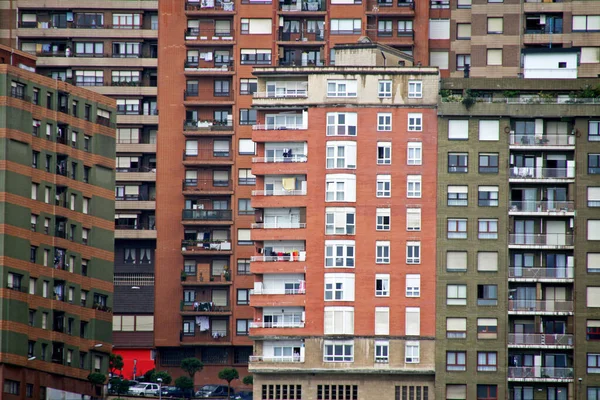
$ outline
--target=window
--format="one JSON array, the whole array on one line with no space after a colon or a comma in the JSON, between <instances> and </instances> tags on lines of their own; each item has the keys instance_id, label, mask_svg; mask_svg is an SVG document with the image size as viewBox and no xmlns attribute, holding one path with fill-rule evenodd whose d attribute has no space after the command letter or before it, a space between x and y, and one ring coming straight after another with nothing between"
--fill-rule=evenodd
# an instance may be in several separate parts
<instances>
[{"instance_id":1,"label":"window","mask_svg":"<svg viewBox=\"0 0 600 400\"><path fill-rule=\"evenodd\" d=\"M600 141L600 121L589 121L588 126L588 141Z\"/></svg>"},{"instance_id":2,"label":"window","mask_svg":"<svg viewBox=\"0 0 600 400\"><path fill-rule=\"evenodd\" d=\"M342 35L361 34L362 31L361 26L361 19L331 19L330 28L331 26L331 34L338 35Z\"/></svg>"},{"instance_id":3,"label":"window","mask_svg":"<svg viewBox=\"0 0 600 400\"><path fill-rule=\"evenodd\" d=\"M238 172L238 184L241 185L255 185L256 183L256 177L251 173L251 169L239 169Z\"/></svg>"},{"instance_id":4,"label":"window","mask_svg":"<svg viewBox=\"0 0 600 400\"><path fill-rule=\"evenodd\" d=\"M389 335L389 318L390 316L389 307L375 307L375 335Z\"/></svg>"},{"instance_id":5,"label":"window","mask_svg":"<svg viewBox=\"0 0 600 400\"><path fill-rule=\"evenodd\" d=\"M30 262L32 263L36 263L37 257L37 253L38 247L36 246L30 246Z\"/></svg>"},{"instance_id":6,"label":"window","mask_svg":"<svg viewBox=\"0 0 600 400\"><path fill-rule=\"evenodd\" d=\"M257 110L253 109L240 109L240 119L239 124L242 125L255 125L257 121Z\"/></svg>"},{"instance_id":7,"label":"window","mask_svg":"<svg viewBox=\"0 0 600 400\"><path fill-rule=\"evenodd\" d=\"M392 29L392 25L393 21L391 20L379 20L378 22L377 35L381 37L381 36L386 37L391 37L392 35L393 30Z\"/></svg>"},{"instance_id":8,"label":"window","mask_svg":"<svg viewBox=\"0 0 600 400\"><path fill-rule=\"evenodd\" d=\"M32 183L31 186L31 199L36 200L37 200L37 196L39 188L39 185L36 183Z\"/></svg>"},{"instance_id":9,"label":"window","mask_svg":"<svg viewBox=\"0 0 600 400\"><path fill-rule=\"evenodd\" d=\"M405 363L419 363L420 361L420 343L417 341L407 341L405 344Z\"/></svg>"},{"instance_id":10,"label":"window","mask_svg":"<svg viewBox=\"0 0 600 400\"><path fill-rule=\"evenodd\" d=\"M468 172L468 153L448 153L448 173L464 173Z\"/></svg>"},{"instance_id":11,"label":"window","mask_svg":"<svg viewBox=\"0 0 600 400\"><path fill-rule=\"evenodd\" d=\"M35 118L32 122L32 135L38 137L40 133L41 120L35 120Z\"/></svg>"},{"instance_id":12,"label":"window","mask_svg":"<svg viewBox=\"0 0 600 400\"><path fill-rule=\"evenodd\" d=\"M378 113L377 116L377 131L391 131L392 129L392 114L390 113Z\"/></svg>"},{"instance_id":13,"label":"window","mask_svg":"<svg viewBox=\"0 0 600 400\"><path fill-rule=\"evenodd\" d=\"M344 113L342 112L338 113L332 112L334 113L327 113L327 136L357 136L357 113Z\"/></svg>"},{"instance_id":14,"label":"window","mask_svg":"<svg viewBox=\"0 0 600 400\"><path fill-rule=\"evenodd\" d=\"M498 153L479 153L479 173L498 173L499 167L499 157Z\"/></svg>"},{"instance_id":15,"label":"window","mask_svg":"<svg viewBox=\"0 0 600 400\"><path fill-rule=\"evenodd\" d=\"M353 355L354 345L353 341L324 341L323 360L325 362L353 362L354 358Z\"/></svg>"},{"instance_id":16,"label":"window","mask_svg":"<svg viewBox=\"0 0 600 400\"><path fill-rule=\"evenodd\" d=\"M30 277L29 279L29 283L28 292L30 294L35 295L36 292L37 280L38 279Z\"/></svg>"},{"instance_id":17,"label":"window","mask_svg":"<svg viewBox=\"0 0 600 400\"><path fill-rule=\"evenodd\" d=\"M18 291L22 290L21 289L21 285L23 276L18 274L8 272L7 277L7 288L10 289Z\"/></svg>"},{"instance_id":18,"label":"window","mask_svg":"<svg viewBox=\"0 0 600 400\"><path fill-rule=\"evenodd\" d=\"M497 339L497 318L477 318L477 325L478 339Z\"/></svg>"},{"instance_id":19,"label":"window","mask_svg":"<svg viewBox=\"0 0 600 400\"><path fill-rule=\"evenodd\" d=\"M325 202L352 202L356 201L356 176L351 174L328 174L326 177L326 195Z\"/></svg>"},{"instance_id":20,"label":"window","mask_svg":"<svg viewBox=\"0 0 600 400\"><path fill-rule=\"evenodd\" d=\"M406 307L405 312L405 332L406 336L420 336L420 307Z\"/></svg>"},{"instance_id":21,"label":"window","mask_svg":"<svg viewBox=\"0 0 600 400\"><path fill-rule=\"evenodd\" d=\"M478 252L477 265L477 270L481 272L493 272L498 271L498 252Z\"/></svg>"},{"instance_id":22,"label":"window","mask_svg":"<svg viewBox=\"0 0 600 400\"><path fill-rule=\"evenodd\" d=\"M240 60L242 65L271 65L271 49L241 49L241 56Z\"/></svg>"},{"instance_id":23,"label":"window","mask_svg":"<svg viewBox=\"0 0 600 400\"><path fill-rule=\"evenodd\" d=\"M355 235L355 208L327 207L325 211L326 215L326 227L325 234L330 235Z\"/></svg>"},{"instance_id":24,"label":"window","mask_svg":"<svg viewBox=\"0 0 600 400\"><path fill-rule=\"evenodd\" d=\"M380 165L390 165L391 163L391 159L392 143L390 142L378 142L377 145L377 164Z\"/></svg>"},{"instance_id":25,"label":"window","mask_svg":"<svg viewBox=\"0 0 600 400\"><path fill-rule=\"evenodd\" d=\"M354 274L342 273L325 273L325 286L324 301L354 301L354 296L355 278Z\"/></svg>"},{"instance_id":26,"label":"window","mask_svg":"<svg viewBox=\"0 0 600 400\"><path fill-rule=\"evenodd\" d=\"M421 198L421 176L419 175L408 175L407 178L407 198Z\"/></svg>"},{"instance_id":27,"label":"window","mask_svg":"<svg viewBox=\"0 0 600 400\"><path fill-rule=\"evenodd\" d=\"M385 341L377 340L375 342L375 362L378 363L388 363L389 361L389 341Z\"/></svg>"},{"instance_id":28,"label":"window","mask_svg":"<svg viewBox=\"0 0 600 400\"><path fill-rule=\"evenodd\" d=\"M497 285L477 285L477 305L482 306L486 306L497 305L498 301L498 290Z\"/></svg>"},{"instance_id":29,"label":"window","mask_svg":"<svg viewBox=\"0 0 600 400\"><path fill-rule=\"evenodd\" d=\"M468 206L468 186L448 186L447 201L447 206Z\"/></svg>"},{"instance_id":30,"label":"window","mask_svg":"<svg viewBox=\"0 0 600 400\"><path fill-rule=\"evenodd\" d=\"M499 141L499 120L479 120L479 141Z\"/></svg>"},{"instance_id":31,"label":"window","mask_svg":"<svg viewBox=\"0 0 600 400\"><path fill-rule=\"evenodd\" d=\"M501 49L487 49L487 65L490 66L501 66L502 64L503 50Z\"/></svg>"},{"instance_id":32,"label":"window","mask_svg":"<svg viewBox=\"0 0 600 400\"><path fill-rule=\"evenodd\" d=\"M422 131L423 126L422 125L422 114L420 113L409 113L408 116L408 131Z\"/></svg>"},{"instance_id":33,"label":"window","mask_svg":"<svg viewBox=\"0 0 600 400\"><path fill-rule=\"evenodd\" d=\"M43 281L42 290L42 297L47 298L48 298L49 292L49 281Z\"/></svg>"},{"instance_id":34,"label":"window","mask_svg":"<svg viewBox=\"0 0 600 400\"><path fill-rule=\"evenodd\" d=\"M391 197L391 175L377 175L376 187L376 197L384 198Z\"/></svg>"},{"instance_id":35,"label":"window","mask_svg":"<svg viewBox=\"0 0 600 400\"><path fill-rule=\"evenodd\" d=\"M420 274L407 274L406 277L406 297L420 297L420 286L421 282L420 278Z\"/></svg>"},{"instance_id":36,"label":"window","mask_svg":"<svg viewBox=\"0 0 600 400\"><path fill-rule=\"evenodd\" d=\"M592 354L588 353L587 356L587 373L590 374L596 374L600 373L600 354Z\"/></svg>"},{"instance_id":37,"label":"window","mask_svg":"<svg viewBox=\"0 0 600 400\"><path fill-rule=\"evenodd\" d=\"M481 371L490 372L497 371L497 352L477 352L477 371Z\"/></svg>"},{"instance_id":38,"label":"window","mask_svg":"<svg viewBox=\"0 0 600 400\"><path fill-rule=\"evenodd\" d=\"M587 239L590 240L600 240L600 220L588 220L587 223Z\"/></svg>"},{"instance_id":39,"label":"window","mask_svg":"<svg viewBox=\"0 0 600 400\"><path fill-rule=\"evenodd\" d=\"M600 207L600 187L588 187L587 190L587 206L590 207Z\"/></svg>"},{"instance_id":40,"label":"window","mask_svg":"<svg viewBox=\"0 0 600 400\"><path fill-rule=\"evenodd\" d=\"M20 382L7 379L4 380L4 385L3 392L7 394L18 395L20 394Z\"/></svg>"},{"instance_id":41,"label":"window","mask_svg":"<svg viewBox=\"0 0 600 400\"><path fill-rule=\"evenodd\" d=\"M240 78L240 94L243 95L247 95L255 93L257 90L257 79Z\"/></svg>"},{"instance_id":42,"label":"window","mask_svg":"<svg viewBox=\"0 0 600 400\"><path fill-rule=\"evenodd\" d=\"M586 340L591 341L600 341L600 320L587 320L586 323Z\"/></svg>"},{"instance_id":43,"label":"window","mask_svg":"<svg viewBox=\"0 0 600 400\"><path fill-rule=\"evenodd\" d=\"M422 98L423 93L422 92L422 81L409 81L408 86L408 97L411 98Z\"/></svg>"},{"instance_id":44,"label":"window","mask_svg":"<svg viewBox=\"0 0 600 400\"><path fill-rule=\"evenodd\" d=\"M468 54L457 54L456 57L456 70L459 71L464 71L466 66L470 66L471 64L471 56Z\"/></svg>"},{"instance_id":45,"label":"window","mask_svg":"<svg viewBox=\"0 0 600 400\"><path fill-rule=\"evenodd\" d=\"M600 154L588 154L588 174L600 174Z\"/></svg>"},{"instance_id":46,"label":"window","mask_svg":"<svg viewBox=\"0 0 600 400\"><path fill-rule=\"evenodd\" d=\"M449 67L449 51L431 50L429 54L429 63L431 67L437 67L442 70L447 70Z\"/></svg>"},{"instance_id":47,"label":"window","mask_svg":"<svg viewBox=\"0 0 600 400\"><path fill-rule=\"evenodd\" d=\"M256 146L254 142L250 139L239 139L238 148L238 150L239 154L244 155L255 155L256 153Z\"/></svg>"},{"instance_id":48,"label":"window","mask_svg":"<svg viewBox=\"0 0 600 400\"><path fill-rule=\"evenodd\" d=\"M406 249L406 263L409 264L420 264L420 242L407 242Z\"/></svg>"},{"instance_id":49,"label":"window","mask_svg":"<svg viewBox=\"0 0 600 400\"><path fill-rule=\"evenodd\" d=\"M104 57L104 42L75 42L75 56L92 57Z\"/></svg>"},{"instance_id":50,"label":"window","mask_svg":"<svg viewBox=\"0 0 600 400\"><path fill-rule=\"evenodd\" d=\"M462 339L466 338L467 334L467 318L461 317L450 317L446 319L446 337L449 339Z\"/></svg>"},{"instance_id":51,"label":"window","mask_svg":"<svg viewBox=\"0 0 600 400\"><path fill-rule=\"evenodd\" d=\"M451 284L447 286L447 296L446 305L467 305L467 286L463 284Z\"/></svg>"},{"instance_id":52,"label":"window","mask_svg":"<svg viewBox=\"0 0 600 400\"><path fill-rule=\"evenodd\" d=\"M422 142L407 142L407 165L422 165Z\"/></svg>"},{"instance_id":53,"label":"window","mask_svg":"<svg viewBox=\"0 0 600 400\"><path fill-rule=\"evenodd\" d=\"M391 208L376 208L376 230L381 231L389 231L391 228Z\"/></svg>"},{"instance_id":54,"label":"window","mask_svg":"<svg viewBox=\"0 0 600 400\"><path fill-rule=\"evenodd\" d=\"M377 241L376 244L376 263L379 264L389 264L390 262L390 242L388 241Z\"/></svg>"},{"instance_id":55,"label":"window","mask_svg":"<svg viewBox=\"0 0 600 400\"><path fill-rule=\"evenodd\" d=\"M113 85L129 84L130 85L134 84L136 85L141 82L141 71L119 70L113 70L111 74L111 80Z\"/></svg>"},{"instance_id":56,"label":"window","mask_svg":"<svg viewBox=\"0 0 600 400\"><path fill-rule=\"evenodd\" d=\"M272 34L272 23L271 19L261 19L255 18L256 19L241 18L241 34Z\"/></svg>"},{"instance_id":57,"label":"window","mask_svg":"<svg viewBox=\"0 0 600 400\"><path fill-rule=\"evenodd\" d=\"M446 360L446 371L466 371L466 352L462 351L447 351Z\"/></svg>"},{"instance_id":58,"label":"window","mask_svg":"<svg viewBox=\"0 0 600 400\"><path fill-rule=\"evenodd\" d=\"M236 335L241 336L247 336L249 333L249 326L250 320L242 319L237 319L236 322Z\"/></svg>"},{"instance_id":59,"label":"window","mask_svg":"<svg viewBox=\"0 0 600 400\"><path fill-rule=\"evenodd\" d=\"M40 89L36 88L33 88L33 90L32 103L35 105L40 105Z\"/></svg>"},{"instance_id":60,"label":"window","mask_svg":"<svg viewBox=\"0 0 600 400\"><path fill-rule=\"evenodd\" d=\"M421 231L421 208L408 208L406 211L407 231Z\"/></svg>"},{"instance_id":61,"label":"window","mask_svg":"<svg viewBox=\"0 0 600 400\"><path fill-rule=\"evenodd\" d=\"M104 82L104 74L102 70L93 71L87 70L85 71L75 71L75 84L78 86L103 86Z\"/></svg>"},{"instance_id":62,"label":"window","mask_svg":"<svg viewBox=\"0 0 600 400\"><path fill-rule=\"evenodd\" d=\"M328 141L326 149L326 165L327 169L355 169L356 167L357 149L357 143L349 141Z\"/></svg>"},{"instance_id":63,"label":"window","mask_svg":"<svg viewBox=\"0 0 600 400\"><path fill-rule=\"evenodd\" d=\"M477 385L477 400L497 400L497 385ZM521 399L530 400L523 397L520 397ZM512 397L517 399L517 396ZM478 371L479 369L479 363L478 365Z\"/></svg>"},{"instance_id":64,"label":"window","mask_svg":"<svg viewBox=\"0 0 600 400\"><path fill-rule=\"evenodd\" d=\"M32 164L31 162L32 168L36 169L38 168L39 158L39 152L37 151L32 151Z\"/></svg>"},{"instance_id":65,"label":"window","mask_svg":"<svg viewBox=\"0 0 600 400\"><path fill-rule=\"evenodd\" d=\"M446 254L446 270L449 272L461 272L467 270L467 251L448 251Z\"/></svg>"},{"instance_id":66,"label":"window","mask_svg":"<svg viewBox=\"0 0 600 400\"><path fill-rule=\"evenodd\" d=\"M468 140L468 120L448 120L448 140Z\"/></svg>"},{"instance_id":67,"label":"window","mask_svg":"<svg viewBox=\"0 0 600 400\"><path fill-rule=\"evenodd\" d=\"M498 186L480 186L478 189L478 205L481 207L498 207Z\"/></svg>"},{"instance_id":68,"label":"window","mask_svg":"<svg viewBox=\"0 0 600 400\"><path fill-rule=\"evenodd\" d=\"M491 17L487 18L487 33L490 34L502 34L503 32L503 18L501 17Z\"/></svg>"},{"instance_id":69,"label":"window","mask_svg":"<svg viewBox=\"0 0 600 400\"><path fill-rule=\"evenodd\" d=\"M572 32L581 31L600 31L600 15L574 15L572 22Z\"/></svg>"},{"instance_id":70,"label":"window","mask_svg":"<svg viewBox=\"0 0 600 400\"><path fill-rule=\"evenodd\" d=\"M447 239L467 239L467 219L448 219L447 224Z\"/></svg>"},{"instance_id":71,"label":"window","mask_svg":"<svg viewBox=\"0 0 600 400\"><path fill-rule=\"evenodd\" d=\"M390 293L390 274L376 274L375 285L375 297L389 297Z\"/></svg>"},{"instance_id":72,"label":"window","mask_svg":"<svg viewBox=\"0 0 600 400\"><path fill-rule=\"evenodd\" d=\"M324 307L324 334L354 334L354 307Z\"/></svg>"},{"instance_id":73,"label":"window","mask_svg":"<svg viewBox=\"0 0 600 400\"><path fill-rule=\"evenodd\" d=\"M467 40L471 38L471 24L469 23L457 23L457 32L456 36L457 40Z\"/></svg>"},{"instance_id":74,"label":"window","mask_svg":"<svg viewBox=\"0 0 600 400\"><path fill-rule=\"evenodd\" d=\"M48 314L47 312L43 312L42 315L42 321L41 328L44 329L48 329Z\"/></svg>"},{"instance_id":75,"label":"window","mask_svg":"<svg viewBox=\"0 0 600 400\"><path fill-rule=\"evenodd\" d=\"M325 267L330 268L354 268L354 261L355 253L354 251L355 241L338 241L328 240L325 244Z\"/></svg>"},{"instance_id":76,"label":"window","mask_svg":"<svg viewBox=\"0 0 600 400\"><path fill-rule=\"evenodd\" d=\"M498 239L498 219L478 219L478 239Z\"/></svg>"},{"instance_id":77,"label":"window","mask_svg":"<svg viewBox=\"0 0 600 400\"><path fill-rule=\"evenodd\" d=\"M237 304L240 305L248 305L249 303L249 289L237 289Z\"/></svg>"},{"instance_id":78,"label":"window","mask_svg":"<svg viewBox=\"0 0 600 400\"><path fill-rule=\"evenodd\" d=\"M249 229L238 229L237 233L237 237L238 245L252 245L253 243L251 239L251 230Z\"/></svg>"},{"instance_id":79,"label":"window","mask_svg":"<svg viewBox=\"0 0 600 400\"><path fill-rule=\"evenodd\" d=\"M392 96L392 81L390 80L379 80L378 83L378 97L383 98L391 98Z\"/></svg>"},{"instance_id":80,"label":"window","mask_svg":"<svg viewBox=\"0 0 600 400\"><path fill-rule=\"evenodd\" d=\"M588 386L587 389L587 400L596 400L600 399L600 387L592 387Z\"/></svg>"},{"instance_id":81,"label":"window","mask_svg":"<svg viewBox=\"0 0 600 400\"><path fill-rule=\"evenodd\" d=\"M113 14L113 29L140 29L141 25L141 14Z\"/></svg>"},{"instance_id":82,"label":"window","mask_svg":"<svg viewBox=\"0 0 600 400\"><path fill-rule=\"evenodd\" d=\"M327 80L327 97L357 97L357 80Z\"/></svg>"}]
</instances>

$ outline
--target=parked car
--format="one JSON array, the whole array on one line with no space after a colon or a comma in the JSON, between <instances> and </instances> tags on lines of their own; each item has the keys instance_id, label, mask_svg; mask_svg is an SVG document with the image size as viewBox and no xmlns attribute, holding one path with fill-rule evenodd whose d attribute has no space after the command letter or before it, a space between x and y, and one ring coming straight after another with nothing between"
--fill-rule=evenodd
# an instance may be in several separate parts
<instances>
[{"instance_id":1,"label":"parked car","mask_svg":"<svg viewBox=\"0 0 600 400\"><path fill-rule=\"evenodd\" d=\"M184 391L174 386L163 386L161 390L161 396L164 398L186 398L186 399L195 397L194 396L194 394L193 389L188 390Z\"/></svg>"},{"instance_id":2,"label":"parked car","mask_svg":"<svg viewBox=\"0 0 600 400\"><path fill-rule=\"evenodd\" d=\"M253 400L253 392L251 391L242 391L238 392L234 396L230 397L234 400Z\"/></svg>"},{"instance_id":3,"label":"parked car","mask_svg":"<svg viewBox=\"0 0 600 400\"><path fill-rule=\"evenodd\" d=\"M129 393L134 396L158 396L159 392L159 385L155 383L142 382L133 386L129 389Z\"/></svg>"},{"instance_id":4,"label":"parked car","mask_svg":"<svg viewBox=\"0 0 600 400\"><path fill-rule=\"evenodd\" d=\"M196 393L196 397L205 398L222 397L227 398L228 392L228 387L224 385L205 385L199 389ZM230 395L234 395L234 391L232 388L230 391Z\"/></svg>"}]
</instances>

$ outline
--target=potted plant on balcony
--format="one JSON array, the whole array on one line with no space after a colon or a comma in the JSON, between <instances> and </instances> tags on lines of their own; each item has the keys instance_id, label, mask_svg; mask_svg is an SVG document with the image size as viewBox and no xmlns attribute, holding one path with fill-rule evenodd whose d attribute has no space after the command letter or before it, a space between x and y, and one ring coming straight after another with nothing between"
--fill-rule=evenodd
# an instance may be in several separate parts
<instances>
[{"instance_id":1,"label":"potted plant on balcony","mask_svg":"<svg viewBox=\"0 0 600 400\"><path fill-rule=\"evenodd\" d=\"M230 281L231 277L230 271L228 266L225 266L224 268L223 277L225 280L226 281Z\"/></svg>"},{"instance_id":2,"label":"potted plant on balcony","mask_svg":"<svg viewBox=\"0 0 600 400\"><path fill-rule=\"evenodd\" d=\"M182 270L181 273L180 277L182 282L185 281L186 281L187 277L186 273L184 273L186 272Z\"/></svg>"}]
</instances>

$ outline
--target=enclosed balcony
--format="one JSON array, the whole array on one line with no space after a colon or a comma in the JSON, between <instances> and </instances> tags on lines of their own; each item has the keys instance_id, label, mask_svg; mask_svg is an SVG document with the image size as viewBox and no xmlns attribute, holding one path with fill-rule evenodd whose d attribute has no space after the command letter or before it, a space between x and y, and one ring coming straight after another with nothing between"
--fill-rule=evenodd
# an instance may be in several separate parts
<instances>
[{"instance_id":1,"label":"enclosed balcony","mask_svg":"<svg viewBox=\"0 0 600 400\"><path fill-rule=\"evenodd\" d=\"M391 16L395 15L402 16L415 16L415 5L414 0L367 0L367 15Z\"/></svg>"},{"instance_id":2,"label":"enclosed balcony","mask_svg":"<svg viewBox=\"0 0 600 400\"><path fill-rule=\"evenodd\" d=\"M305 241L297 241L289 240L287 241L264 241L262 247L257 247L258 254L251 257L251 262L271 262L275 263L296 262L305 262L306 258Z\"/></svg>"},{"instance_id":3,"label":"enclosed balcony","mask_svg":"<svg viewBox=\"0 0 600 400\"><path fill-rule=\"evenodd\" d=\"M508 380L514 382L518 381L529 382L569 382L573 381L573 368L546 367L538 366L532 366L530 367L508 367Z\"/></svg>"},{"instance_id":4,"label":"enclosed balcony","mask_svg":"<svg viewBox=\"0 0 600 400\"><path fill-rule=\"evenodd\" d=\"M509 272L509 281L520 282L571 282L574 278L574 269L573 264L569 266L557 267L552 268L548 267L517 267L511 266L508 268Z\"/></svg>"},{"instance_id":5,"label":"enclosed balcony","mask_svg":"<svg viewBox=\"0 0 600 400\"><path fill-rule=\"evenodd\" d=\"M508 308L509 314L534 315L568 315L573 313L573 301L567 300L528 300L514 299L508 301Z\"/></svg>"},{"instance_id":6,"label":"enclosed balcony","mask_svg":"<svg viewBox=\"0 0 600 400\"><path fill-rule=\"evenodd\" d=\"M253 164L252 170L254 175L265 175L274 173L297 174L303 174L307 173L307 166L304 164L308 162L307 151L307 146L306 142L290 142L280 143L268 142L263 146L259 144L258 148L258 152L261 156L252 158Z\"/></svg>"},{"instance_id":7,"label":"enclosed balcony","mask_svg":"<svg viewBox=\"0 0 600 400\"><path fill-rule=\"evenodd\" d=\"M304 342L301 340L276 340L272 341L255 342L255 352L260 355L251 355L249 361L251 365L251 368L260 368L264 364L277 364L275 365L269 365L269 368L285 368L287 364L292 364L303 363L305 359L305 351Z\"/></svg>"},{"instance_id":8,"label":"enclosed balcony","mask_svg":"<svg viewBox=\"0 0 600 400\"><path fill-rule=\"evenodd\" d=\"M183 293L184 297L180 303L180 310L182 315L229 315L231 312L231 307L229 299L229 288L224 287L222 288L203 288L199 289L191 288L184 288Z\"/></svg>"},{"instance_id":9,"label":"enclosed balcony","mask_svg":"<svg viewBox=\"0 0 600 400\"><path fill-rule=\"evenodd\" d=\"M191 256L196 255L228 255L232 254L232 244L230 240L226 239L216 239L214 233L206 239L184 239L181 244L182 248L182 254Z\"/></svg>"},{"instance_id":10,"label":"enclosed balcony","mask_svg":"<svg viewBox=\"0 0 600 400\"><path fill-rule=\"evenodd\" d=\"M235 32L231 27L232 21L226 20L215 21L216 25L211 26L207 24L203 24L202 21L195 20L197 21L188 20L188 27L184 33L184 37L187 46L202 45L215 45L213 46L226 45L231 46L235 44ZM201 24L198 26L198 21Z\"/></svg>"},{"instance_id":11,"label":"enclosed balcony","mask_svg":"<svg viewBox=\"0 0 600 400\"><path fill-rule=\"evenodd\" d=\"M262 278L262 282L254 282L254 288L250 294L250 305L254 307L300 306L305 307L306 282L303 274L264 274Z\"/></svg>"},{"instance_id":12,"label":"enclosed balcony","mask_svg":"<svg viewBox=\"0 0 600 400\"><path fill-rule=\"evenodd\" d=\"M303 104L308 96L308 83L307 79L300 79L296 78L293 80L266 81L264 85L260 83L258 91L253 94L253 105L273 106ZM278 119L275 117L279 114L267 114L272 117L272 122L269 118L265 117L266 125L270 124L285 125L286 122L291 122L298 126L298 122L284 119L282 118L291 114L282 112L282 117Z\"/></svg>"},{"instance_id":13,"label":"enclosed balcony","mask_svg":"<svg viewBox=\"0 0 600 400\"><path fill-rule=\"evenodd\" d=\"M155 216L153 212L144 212L137 214L129 214L123 213L115 214L115 238L122 239L156 239L156 235Z\"/></svg>"},{"instance_id":14,"label":"enclosed balcony","mask_svg":"<svg viewBox=\"0 0 600 400\"><path fill-rule=\"evenodd\" d=\"M527 233L519 233L515 234L509 234L509 248L544 248L551 249L572 248L574 245L574 238L573 234L559 233L531 234Z\"/></svg>"},{"instance_id":15,"label":"enclosed balcony","mask_svg":"<svg viewBox=\"0 0 600 400\"><path fill-rule=\"evenodd\" d=\"M305 314L304 307L281 307L264 307L262 310L262 314L254 321L250 322L251 335L257 335L268 334L271 332L274 334L285 334L284 329L293 329L304 328L304 322Z\"/></svg>"},{"instance_id":16,"label":"enclosed balcony","mask_svg":"<svg viewBox=\"0 0 600 400\"><path fill-rule=\"evenodd\" d=\"M261 241L273 239L285 240L306 239L306 208L267 208L256 210L255 214L257 222L250 225L253 229L251 233L252 240L257 241Z\"/></svg>"},{"instance_id":17,"label":"enclosed balcony","mask_svg":"<svg viewBox=\"0 0 600 400\"><path fill-rule=\"evenodd\" d=\"M212 225L231 224L233 223L232 216L232 210L211 210L189 209L182 209L182 223L185 225Z\"/></svg>"},{"instance_id":18,"label":"enclosed balcony","mask_svg":"<svg viewBox=\"0 0 600 400\"><path fill-rule=\"evenodd\" d=\"M541 201L533 200L515 201L511 200L510 202L509 215L538 215L561 216L573 216L575 211L575 206L574 201L553 201L547 200Z\"/></svg>"},{"instance_id":19,"label":"enclosed balcony","mask_svg":"<svg viewBox=\"0 0 600 400\"><path fill-rule=\"evenodd\" d=\"M573 224L572 217L570 219L550 218L525 218L513 217L510 224L509 247L515 249L523 248L542 249L558 249L571 248L574 244L574 239L572 225Z\"/></svg>"},{"instance_id":20,"label":"enclosed balcony","mask_svg":"<svg viewBox=\"0 0 600 400\"><path fill-rule=\"evenodd\" d=\"M560 150L567 149L574 149L577 136L569 134L540 134L536 135L533 133L510 133L510 140L509 144L511 149L532 149L549 150L556 149Z\"/></svg>"},{"instance_id":21,"label":"enclosed balcony","mask_svg":"<svg viewBox=\"0 0 600 400\"><path fill-rule=\"evenodd\" d=\"M207 106L211 107L220 106L232 106L234 103L234 97L233 90L229 88L230 81L225 80L223 81L214 81L214 88L209 88L203 87L199 89L197 86L193 88L188 87L184 92L183 96L184 100L184 105L189 106ZM217 87L218 83L222 84Z\"/></svg>"},{"instance_id":22,"label":"enclosed balcony","mask_svg":"<svg viewBox=\"0 0 600 400\"><path fill-rule=\"evenodd\" d=\"M186 137L209 136L232 136L234 133L233 119L226 121L206 120L190 119L183 121L183 132Z\"/></svg>"},{"instance_id":23,"label":"enclosed balcony","mask_svg":"<svg viewBox=\"0 0 600 400\"><path fill-rule=\"evenodd\" d=\"M191 16L218 15L233 15L235 10L234 3L233 1L214 0L205 1L197 0L187 0L185 4L185 11L186 15Z\"/></svg>"},{"instance_id":24,"label":"enclosed balcony","mask_svg":"<svg viewBox=\"0 0 600 400\"><path fill-rule=\"evenodd\" d=\"M298 46L306 45L311 46L324 44L325 40L325 34L324 21L304 20L284 20L284 26L279 28L278 35L278 41L281 45L285 45L288 42L292 42Z\"/></svg>"},{"instance_id":25,"label":"enclosed balcony","mask_svg":"<svg viewBox=\"0 0 600 400\"><path fill-rule=\"evenodd\" d=\"M222 177L201 179L195 178L187 178L182 181L182 191L184 195L188 196L211 195L217 196L222 195L229 195L233 194L233 183L231 179L229 179L228 171L223 171L224 173Z\"/></svg>"},{"instance_id":26,"label":"enclosed balcony","mask_svg":"<svg viewBox=\"0 0 600 400\"><path fill-rule=\"evenodd\" d=\"M571 334L555 334L533 333L508 333L508 346L514 348L548 348L559 349L563 348L565 349L574 347L574 336Z\"/></svg>"},{"instance_id":27,"label":"enclosed balcony","mask_svg":"<svg viewBox=\"0 0 600 400\"><path fill-rule=\"evenodd\" d=\"M221 50L213 45L211 48L206 48L195 50L188 50L186 58L184 62L184 74L190 76L230 76L234 74L234 65L233 58L229 50Z\"/></svg>"},{"instance_id":28,"label":"enclosed balcony","mask_svg":"<svg viewBox=\"0 0 600 400\"><path fill-rule=\"evenodd\" d=\"M324 0L279 0L279 10L281 14L286 15L318 15L325 14L327 2Z\"/></svg>"}]
</instances>

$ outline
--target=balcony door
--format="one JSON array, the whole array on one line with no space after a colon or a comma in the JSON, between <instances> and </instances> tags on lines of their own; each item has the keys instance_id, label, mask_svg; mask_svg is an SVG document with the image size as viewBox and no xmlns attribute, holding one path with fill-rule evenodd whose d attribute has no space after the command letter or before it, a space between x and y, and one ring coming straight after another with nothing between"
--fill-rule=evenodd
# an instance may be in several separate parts
<instances>
[{"instance_id":1,"label":"balcony door","mask_svg":"<svg viewBox=\"0 0 600 400\"><path fill-rule=\"evenodd\" d=\"M546 305L545 310L550 312L555 311L565 311L563 306L555 303L562 303L566 301L566 287L545 287L545 295Z\"/></svg>"},{"instance_id":2,"label":"balcony door","mask_svg":"<svg viewBox=\"0 0 600 400\"><path fill-rule=\"evenodd\" d=\"M535 258L533 253L514 253L513 257L514 277L521 277L525 275L527 277L531 276L530 269L534 267L534 258Z\"/></svg>"},{"instance_id":3,"label":"balcony door","mask_svg":"<svg viewBox=\"0 0 600 400\"><path fill-rule=\"evenodd\" d=\"M560 203L567 202L567 192L566 188L547 188L547 210L558 210L564 206Z\"/></svg>"},{"instance_id":4,"label":"balcony door","mask_svg":"<svg viewBox=\"0 0 600 400\"><path fill-rule=\"evenodd\" d=\"M546 254L546 266L549 270L547 272L546 276L556 278L568 278L567 263L567 254Z\"/></svg>"},{"instance_id":5,"label":"balcony door","mask_svg":"<svg viewBox=\"0 0 600 400\"><path fill-rule=\"evenodd\" d=\"M566 245L566 221L547 221L546 228L546 245Z\"/></svg>"},{"instance_id":6,"label":"balcony door","mask_svg":"<svg viewBox=\"0 0 600 400\"><path fill-rule=\"evenodd\" d=\"M535 310L536 302L536 287L518 287L514 293L515 299L515 303L517 307L516 310Z\"/></svg>"},{"instance_id":7,"label":"balcony door","mask_svg":"<svg viewBox=\"0 0 600 400\"><path fill-rule=\"evenodd\" d=\"M535 242L534 230L535 222L534 220L515 220L515 244L534 244Z\"/></svg>"}]
</instances>

